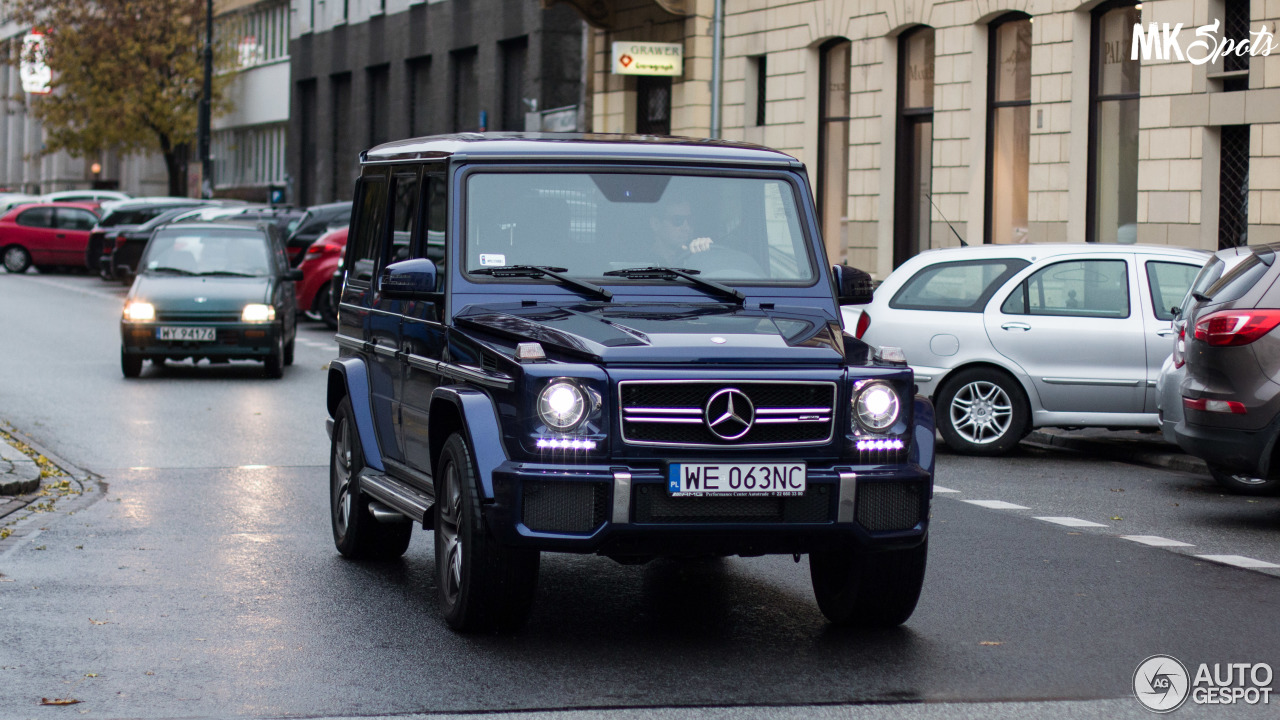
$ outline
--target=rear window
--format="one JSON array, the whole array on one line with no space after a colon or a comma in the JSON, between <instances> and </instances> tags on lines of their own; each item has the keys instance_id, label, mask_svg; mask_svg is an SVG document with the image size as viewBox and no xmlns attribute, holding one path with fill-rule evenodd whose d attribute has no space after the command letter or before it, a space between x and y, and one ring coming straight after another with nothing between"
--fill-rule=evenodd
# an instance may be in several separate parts
<instances>
[{"instance_id":1,"label":"rear window","mask_svg":"<svg viewBox=\"0 0 1280 720\"><path fill-rule=\"evenodd\" d=\"M1268 271L1274 255L1268 254L1264 257L1255 253L1246 258L1216 281L1203 293L1212 304L1217 304L1235 301L1248 292Z\"/></svg>"},{"instance_id":2,"label":"rear window","mask_svg":"<svg viewBox=\"0 0 1280 720\"><path fill-rule=\"evenodd\" d=\"M890 307L897 309L930 310L961 312L982 312L989 299L1007 279L1029 264L1026 260L1011 258L943 263L924 268L915 274L890 301Z\"/></svg>"}]
</instances>

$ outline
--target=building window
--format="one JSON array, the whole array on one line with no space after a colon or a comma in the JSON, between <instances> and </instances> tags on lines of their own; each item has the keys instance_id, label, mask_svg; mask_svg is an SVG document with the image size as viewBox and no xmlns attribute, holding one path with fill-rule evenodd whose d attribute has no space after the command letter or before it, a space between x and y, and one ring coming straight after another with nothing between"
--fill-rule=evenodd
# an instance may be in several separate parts
<instances>
[{"instance_id":1,"label":"building window","mask_svg":"<svg viewBox=\"0 0 1280 720\"><path fill-rule=\"evenodd\" d=\"M453 132L470 132L484 129L481 123L478 97L479 87L477 75L477 47L451 52L453 88Z\"/></svg>"},{"instance_id":2,"label":"building window","mask_svg":"<svg viewBox=\"0 0 1280 720\"><path fill-rule=\"evenodd\" d=\"M819 140L817 200L823 235L829 260L834 263L844 262L844 229L848 200L851 41L843 38L836 38L820 46Z\"/></svg>"},{"instance_id":3,"label":"building window","mask_svg":"<svg viewBox=\"0 0 1280 720\"><path fill-rule=\"evenodd\" d=\"M368 68L366 72L368 103L368 115L369 123L368 146L372 147L390 141L389 120L390 111L389 84L390 67L386 64Z\"/></svg>"},{"instance_id":4,"label":"building window","mask_svg":"<svg viewBox=\"0 0 1280 720\"><path fill-rule=\"evenodd\" d=\"M1136 241L1140 75L1141 60L1132 58L1131 46L1134 25L1141 23L1141 8L1127 0L1106 3L1093 11L1092 36L1090 146L1089 221L1086 238L1090 242L1131 243Z\"/></svg>"},{"instance_id":5,"label":"building window","mask_svg":"<svg viewBox=\"0 0 1280 720\"><path fill-rule=\"evenodd\" d=\"M665 76L637 76L636 81L637 103L636 132L640 134L667 135L671 133L672 78Z\"/></svg>"},{"instance_id":6,"label":"building window","mask_svg":"<svg viewBox=\"0 0 1280 720\"><path fill-rule=\"evenodd\" d=\"M1221 127L1218 243L1219 249L1243 246L1248 244L1248 197L1250 146L1250 125L1236 125Z\"/></svg>"},{"instance_id":7,"label":"building window","mask_svg":"<svg viewBox=\"0 0 1280 720\"><path fill-rule=\"evenodd\" d=\"M409 59L408 64L408 76L409 88L408 97L410 134L414 136L421 136L430 134L431 123L430 119L431 97L431 56Z\"/></svg>"},{"instance_id":8,"label":"building window","mask_svg":"<svg viewBox=\"0 0 1280 720\"><path fill-rule=\"evenodd\" d=\"M1222 9L1223 26L1221 38L1238 42L1250 38L1250 2L1246 0L1225 0ZM1218 77L1222 80L1222 91L1240 91L1248 89L1250 58L1250 53L1239 54L1235 52L1223 54L1220 64Z\"/></svg>"},{"instance_id":9,"label":"building window","mask_svg":"<svg viewBox=\"0 0 1280 720\"><path fill-rule=\"evenodd\" d=\"M296 86L299 112L299 172L297 190L297 196L305 206L318 202L319 189L316 183L318 138L315 119L317 115L317 100L316 81L312 79L299 82Z\"/></svg>"},{"instance_id":10,"label":"building window","mask_svg":"<svg viewBox=\"0 0 1280 720\"><path fill-rule=\"evenodd\" d=\"M528 37L522 37L500 43L502 67L502 115L498 129L508 131L521 131L525 129L524 115L527 109L524 102L526 83L526 63L528 44Z\"/></svg>"},{"instance_id":11,"label":"building window","mask_svg":"<svg viewBox=\"0 0 1280 720\"><path fill-rule=\"evenodd\" d=\"M1025 243L1028 233L1028 223L1031 80L1031 48L1032 22L1028 16L1019 13L1004 16L991 25L989 45L987 193L986 243Z\"/></svg>"},{"instance_id":12,"label":"building window","mask_svg":"<svg viewBox=\"0 0 1280 720\"><path fill-rule=\"evenodd\" d=\"M287 128L287 122L268 125L236 128L215 132L212 138L212 153L214 161L214 177L217 188L263 186L283 183L286 175L285 159Z\"/></svg>"},{"instance_id":13,"label":"building window","mask_svg":"<svg viewBox=\"0 0 1280 720\"><path fill-rule=\"evenodd\" d=\"M933 118L935 32L932 27L922 26L907 32L899 39L899 74L897 154L894 267L930 247L931 225L932 126Z\"/></svg>"},{"instance_id":14,"label":"building window","mask_svg":"<svg viewBox=\"0 0 1280 720\"><path fill-rule=\"evenodd\" d=\"M762 126L766 124L767 89L767 56L761 55L746 58L748 66L745 85L745 113L748 123L755 126Z\"/></svg>"},{"instance_id":15,"label":"building window","mask_svg":"<svg viewBox=\"0 0 1280 720\"><path fill-rule=\"evenodd\" d=\"M219 44L235 47L237 67L246 68L289 58L290 19L291 15L289 2L272 2L257 5L245 10L219 16L215 23L215 35Z\"/></svg>"},{"instance_id":16,"label":"building window","mask_svg":"<svg viewBox=\"0 0 1280 720\"><path fill-rule=\"evenodd\" d=\"M330 76L331 159L330 166L332 173L331 179L332 197L336 200L350 199L354 180L358 176L357 158L358 149L354 147L359 139L353 134L351 93L352 77L350 73L341 73Z\"/></svg>"}]
</instances>

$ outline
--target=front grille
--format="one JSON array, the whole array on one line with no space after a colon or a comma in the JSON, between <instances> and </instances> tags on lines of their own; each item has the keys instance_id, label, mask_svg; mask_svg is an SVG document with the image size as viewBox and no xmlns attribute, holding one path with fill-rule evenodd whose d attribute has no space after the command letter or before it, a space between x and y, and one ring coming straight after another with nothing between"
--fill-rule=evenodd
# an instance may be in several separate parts
<instances>
[{"instance_id":1,"label":"front grille","mask_svg":"<svg viewBox=\"0 0 1280 720\"><path fill-rule=\"evenodd\" d=\"M156 317L157 322L192 322L196 323L213 322L241 322L241 314L237 312L229 313L213 313L158 311Z\"/></svg>"},{"instance_id":2,"label":"front grille","mask_svg":"<svg viewBox=\"0 0 1280 720\"><path fill-rule=\"evenodd\" d=\"M917 483L889 482L859 483L857 489L857 507L856 514L858 522L869 531L896 531L913 529L921 520L921 485Z\"/></svg>"},{"instance_id":3,"label":"front grille","mask_svg":"<svg viewBox=\"0 0 1280 720\"><path fill-rule=\"evenodd\" d=\"M720 380L676 382L623 381L619 387L623 440L631 444L718 447L765 446L777 447L821 444L831 440L835 413L836 384L825 382L762 381L729 382ZM730 388L739 390L746 395L754 409L754 423L745 435L731 440L724 439L710 431L704 416L705 407L714 394Z\"/></svg>"},{"instance_id":4,"label":"front grille","mask_svg":"<svg viewBox=\"0 0 1280 720\"><path fill-rule=\"evenodd\" d=\"M636 488L633 521L639 523L816 523L830 522L832 515L832 501L835 494L827 485L810 486L803 497L671 497L662 485L643 485Z\"/></svg>"},{"instance_id":5,"label":"front grille","mask_svg":"<svg viewBox=\"0 0 1280 720\"><path fill-rule=\"evenodd\" d=\"M604 523L610 510L610 491L606 484L592 482L530 481L523 484L523 499L522 522L532 530L544 532L589 533Z\"/></svg>"}]
</instances>

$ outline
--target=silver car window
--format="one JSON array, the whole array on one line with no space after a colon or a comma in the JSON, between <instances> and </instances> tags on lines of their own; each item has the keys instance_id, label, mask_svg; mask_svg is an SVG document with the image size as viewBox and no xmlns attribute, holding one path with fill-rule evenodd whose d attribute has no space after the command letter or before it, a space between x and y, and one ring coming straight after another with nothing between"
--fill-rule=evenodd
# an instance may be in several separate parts
<instances>
[{"instance_id":1,"label":"silver car window","mask_svg":"<svg viewBox=\"0 0 1280 720\"><path fill-rule=\"evenodd\" d=\"M903 309L941 311L982 312L991 296L1006 280L1030 263L1024 259L1001 258L988 260L941 263L923 268L908 280L888 304L892 309Z\"/></svg>"},{"instance_id":2,"label":"silver car window","mask_svg":"<svg viewBox=\"0 0 1280 720\"><path fill-rule=\"evenodd\" d=\"M1021 283L1002 305L1002 311L1007 314L1088 317L1109 318L1125 318L1129 316L1129 290L1126 261L1122 260L1074 260L1052 264L1038 271Z\"/></svg>"},{"instance_id":3,"label":"silver car window","mask_svg":"<svg viewBox=\"0 0 1280 720\"><path fill-rule=\"evenodd\" d=\"M1151 261L1146 263L1148 282L1151 294L1154 315L1157 320L1168 321L1173 319L1178 299L1186 296L1200 268L1192 264L1158 261Z\"/></svg>"}]
</instances>

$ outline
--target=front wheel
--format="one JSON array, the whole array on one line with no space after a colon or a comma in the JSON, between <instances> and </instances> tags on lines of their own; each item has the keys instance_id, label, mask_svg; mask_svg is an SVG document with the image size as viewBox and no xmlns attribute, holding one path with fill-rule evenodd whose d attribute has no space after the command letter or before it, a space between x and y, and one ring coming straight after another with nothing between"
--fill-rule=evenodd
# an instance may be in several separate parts
<instances>
[{"instance_id":1,"label":"front wheel","mask_svg":"<svg viewBox=\"0 0 1280 720\"><path fill-rule=\"evenodd\" d=\"M811 581L819 608L831 623L841 626L869 628L888 628L900 625L910 618L917 604L924 580L927 552L927 540L917 547L908 549L871 552L854 548L811 553L810 558Z\"/></svg>"},{"instance_id":2,"label":"front wheel","mask_svg":"<svg viewBox=\"0 0 1280 720\"><path fill-rule=\"evenodd\" d=\"M31 264L31 258L30 254L24 247L17 245L11 245L3 250L3 264L7 272L11 273L20 274L26 272Z\"/></svg>"},{"instance_id":3,"label":"front wheel","mask_svg":"<svg viewBox=\"0 0 1280 720\"><path fill-rule=\"evenodd\" d=\"M336 412L331 443L330 493L331 505L331 527L336 548L345 557L387 560L399 557L407 550L411 538L412 524L408 521L397 523L379 523L368 510L368 501L359 490L359 473L364 467L364 458L349 396L342 400Z\"/></svg>"},{"instance_id":4,"label":"front wheel","mask_svg":"<svg viewBox=\"0 0 1280 720\"><path fill-rule=\"evenodd\" d=\"M527 620L534 599L540 559L539 551L501 546L485 527L476 481L476 471L463 437L455 432L446 441L438 464L435 529L436 574L441 611L448 626L460 632L508 632L519 628Z\"/></svg>"},{"instance_id":5,"label":"front wheel","mask_svg":"<svg viewBox=\"0 0 1280 720\"><path fill-rule=\"evenodd\" d=\"M122 372L125 378L133 379L139 377L141 373L143 362L143 357L135 353L128 352L122 348L121 353L121 362Z\"/></svg>"},{"instance_id":6,"label":"front wheel","mask_svg":"<svg viewBox=\"0 0 1280 720\"><path fill-rule=\"evenodd\" d=\"M282 378L284 371L286 354L285 345L283 339L283 331L277 335L273 348L264 360L264 373L268 378L277 379Z\"/></svg>"},{"instance_id":7,"label":"front wheel","mask_svg":"<svg viewBox=\"0 0 1280 720\"><path fill-rule=\"evenodd\" d=\"M946 381L938 396L938 429L949 447L958 454L987 456L1004 454L1014 448L1029 430L1030 415L1025 394L1016 380L1004 373L984 368L974 368L962 371Z\"/></svg>"},{"instance_id":8,"label":"front wheel","mask_svg":"<svg viewBox=\"0 0 1280 720\"><path fill-rule=\"evenodd\" d=\"M1210 474L1217 483L1225 489L1233 493L1242 495L1257 496L1271 495L1280 493L1280 478L1275 477L1269 478L1255 477L1245 473L1238 473L1227 470L1219 466L1209 465Z\"/></svg>"}]
</instances>

